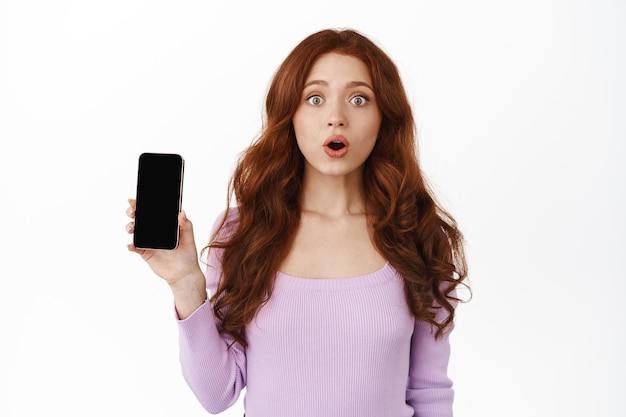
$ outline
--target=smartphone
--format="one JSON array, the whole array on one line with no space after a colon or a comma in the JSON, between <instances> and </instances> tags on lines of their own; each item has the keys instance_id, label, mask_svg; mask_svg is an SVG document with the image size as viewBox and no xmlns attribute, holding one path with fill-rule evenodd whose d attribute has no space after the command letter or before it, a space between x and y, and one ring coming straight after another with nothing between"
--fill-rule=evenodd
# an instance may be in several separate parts
<instances>
[{"instance_id":1,"label":"smartphone","mask_svg":"<svg viewBox=\"0 0 626 417\"><path fill-rule=\"evenodd\" d=\"M149 249L172 250L178 246L179 229L178 218L182 203L184 160L179 154L159 153L143 153L139 156L137 181L135 219L133 242L138 249Z\"/></svg>"}]
</instances>

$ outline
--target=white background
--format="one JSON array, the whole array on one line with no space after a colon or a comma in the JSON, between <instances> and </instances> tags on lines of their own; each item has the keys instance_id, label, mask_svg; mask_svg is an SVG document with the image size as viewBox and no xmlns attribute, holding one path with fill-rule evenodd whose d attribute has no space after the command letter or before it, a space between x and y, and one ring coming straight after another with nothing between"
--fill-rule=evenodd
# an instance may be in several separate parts
<instances>
[{"instance_id":1,"label":"white background","mask_svg":"<svg viewBox=\"0 0 626 417\"><path fill-rule=\"evenodd\" d=\"M184 207L195 224L199 247L206 241L211 223L226 204L226 186L238 155L259 132L264 93L275 69L293 46L308 34L327 27L353 27L365 33L382 46L398 64L415 110L423 167L445 206L453 213L465 233L474 299L459 307L450 370L456 389L455 415L467 417L532 416L625 416L626 340L621 303L625 293L625 190L626 88L626 4L620 1L388 1L244 2L115 0L101 1L1 1L0 6L0 182L2 238L0 276L0 416L206 416L182 380L179 370L177 336L169 290L125 245L130 239L124 232L126 199L134 195L137 156L144 151L175 151L187 158ZM223 416L242 416L241 401Z\"/></svg>"}]
</instances>

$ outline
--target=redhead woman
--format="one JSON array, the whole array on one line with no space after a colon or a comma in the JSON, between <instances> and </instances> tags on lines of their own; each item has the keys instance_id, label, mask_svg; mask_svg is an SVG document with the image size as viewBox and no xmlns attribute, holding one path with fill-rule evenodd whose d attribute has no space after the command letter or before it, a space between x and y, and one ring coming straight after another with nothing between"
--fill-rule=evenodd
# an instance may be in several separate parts
<instances>
[{"instance_id":1,"label":"redhead woman","mask_svg":"<svg viewBox=\"0 0 626 417\"><path fill-rule=\"evenodd\" d=\"M447 370L450 353L449 335L454 323L457 286L465 285L466 269L462 236L452 216L440 207L425 182L417 159L414 120L397 68L390 58L368 38L353 30L324 30L309 36L296 46L277 70L266 96L264 127L258 139L240 156L228 193L236 203L217 218L206 252L206 267L200 267L191 222L180 212L180 245L173 251L138 250L131 243L129 250L138 253L171 288L178 317L182 372L188 384L208 413L218 413L233 405L245 387L245 408L247 417L452 417L453 389ZM128 214L133 219L135 202L131 199ZM132 221L126 231L133 233Z\"/></svg>"}]
</instances>

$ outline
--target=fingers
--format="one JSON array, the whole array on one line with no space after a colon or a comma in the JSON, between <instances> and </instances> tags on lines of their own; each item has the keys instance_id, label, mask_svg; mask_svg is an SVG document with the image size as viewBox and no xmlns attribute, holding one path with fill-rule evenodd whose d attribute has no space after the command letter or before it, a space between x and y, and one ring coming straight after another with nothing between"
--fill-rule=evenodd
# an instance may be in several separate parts
<instances>
[{"instance_id":1,"label":"fingers","mask_svg":"<svg viewBox=\"0 0 626 417\"><path fill-rule=\"evenodd\" d=\"M180 230L180 235L181 243L186 246L195 247L195 240L193 230L193 225L191 221L187 217L185 212L181 211L178 218Z\"/></svg>"},{"instance_id":2,"label":"fingers","mask_svg":"<svg viewBox=\"0 0 626 417\"><path fill-rule=\"evenodd\" d=\"M183 210L181 210L178 217L178 221L181 228L182 229L184 230L189 228L191 224L191 223L187 217L185 211Z\"/></svg>"},{"instance_id":3,"label":"fingers","mask_svg":"<svg viewBox=\"0 0 626 417\"><path fill-rule=\"evenodd\" d=\"M134 218L135 216L136 202L134 199L128 199L129 206L126 210L126 215L131 218Z\"/></svg>"},{"instance_id":4,"label":"fingers","mask_svg":"<svg viewBox=\"0 0 626 417\"><path fill-rule=\"evenodd\" d=\"M133 199L128 199L129 206L126 210L126 215L132 219L134 219L135 215L135 211L136 201ZM133 234L134 232L134 222L130 222L126 224L125 228L127 233L129 234ZM136 248L131 244L129 244L128 247L129 251L137 252Z\"/></svg>"},{"instance_id":5,"label":"fingers","mask_svg":"<svg viewBox=\"0 0 626 417\"><path fill-rule=\"evenodd\" d=\"M126 210L126 215L132 219L134 219L135 215L135 200L131 199L128 199L129 206ZM125 228L127 233L129 234L133 234L134 232L134 222L130 222L126 224ZM128 248L130 251L137 252L136 248L132 244L128 244Z\"/></svg>"},{"instance_id":6,"label":"fingers","mask_svg":"<svg viewBox=\"0 0 626 417\"><path fill-rule=\"evenodd\" d=\"M126 215L132 219L136 218L135 217L136 201L137 200L128 198L128 202L129 206L126 210ZM134 252L138 254L143 256L146 251L142 249L137 249L133 243L127 244L127 248L130 252ZM125 228L128 234L134 234L134 222L130 222L126 224Z\"/></svg>"},{"instance_id":7,"label":"fingers","mask_svg":"<svg viewBox=\"0 0 626 417\"><path fill-rule=\"evenodd\" d=\"M189 233L192 237L193 235L193 226L192 222L188 219L184 210L181 210L181 211L178 218L179 224L181 231L185 233Z\"/></svg>"}]
</instances>

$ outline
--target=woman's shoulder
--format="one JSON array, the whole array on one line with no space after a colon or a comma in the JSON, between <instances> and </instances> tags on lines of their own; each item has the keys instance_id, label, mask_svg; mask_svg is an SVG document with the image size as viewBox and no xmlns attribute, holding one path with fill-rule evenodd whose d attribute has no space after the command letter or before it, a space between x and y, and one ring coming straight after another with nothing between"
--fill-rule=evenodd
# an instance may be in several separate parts
<instances>
[{"instance_id":1,"label":"woman's shoulder","mask_svg":"<svg viewBox=\"0 0 626 417\"><path fill-rule=\"evenodd\" d=\"M237 206L233 206L220 212L216 218L213 225L211 232L211 236L215 237L220 236L221 239L225 236L231 235L235 230L239 220L239 211Z\"/></svg>"}]
</instances>

